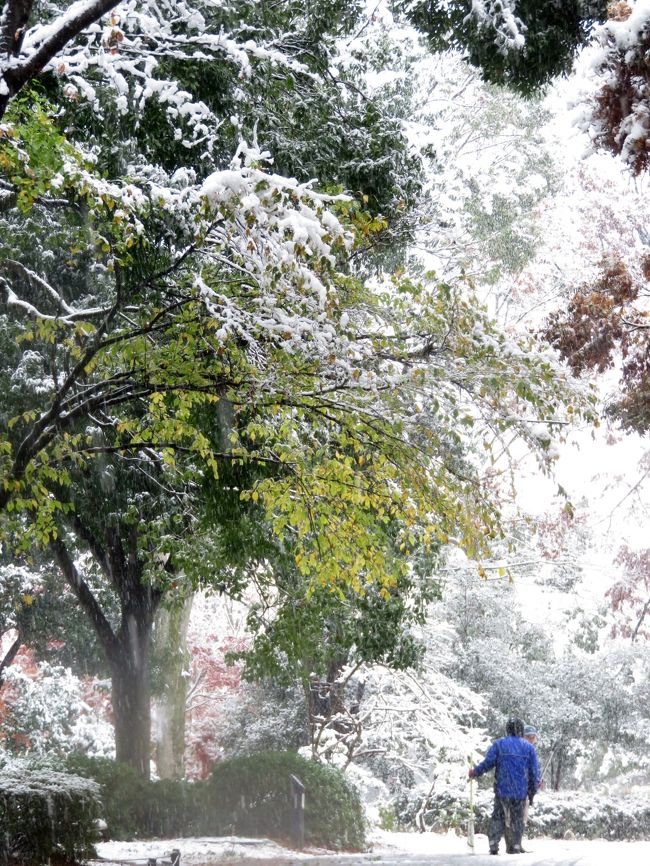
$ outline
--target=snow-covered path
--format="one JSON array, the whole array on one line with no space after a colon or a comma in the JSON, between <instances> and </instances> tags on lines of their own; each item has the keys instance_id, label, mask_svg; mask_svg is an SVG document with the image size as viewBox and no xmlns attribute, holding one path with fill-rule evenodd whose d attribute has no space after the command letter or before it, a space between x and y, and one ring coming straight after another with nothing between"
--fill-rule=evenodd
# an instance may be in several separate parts
<instances>
[{"instance_id":1,"label":"snow-covered path","mask_svg":"<svg viewBox=\"0 0 650 866\"><path fill-rule=\"evenodd\" d=\"M127 843L107 843L98 847L101 858L127 859L160 856L177 847L181 852L181 866L234 866L238 864L265 864L269 866L383 866L497 866L502 863L514 866L647 866L650 861L650 842L564 841L536 839L525 842L532 852L514 856L502 854L497 857L488 855L487 837L476 836L476 853L472 854L465 840L452 835L377 832L373 837L373 847L370 852L356 855L335 855L323 852L297 852L286 849L266 840L226 839L188 839Z\"/></svg>"},{"instance_id":2,"label":"snow-covered path","mask_svg":"<svg viewBox=\"0 0 650 866\"><path fill-rule=\"evenodd\" d=\"M488 855L488 844L486 836L477 836L474 855L468 848L465 840L454 835L381 833L376 836L373 858L380 854L382 864L410 864L428 864L432 866L494 866L500 862L520 866L646 866L650 861L650 842L569 841L544 839L523 840L525 847L530 848L530 852L515 856L503 854L496 857Z\"/></svg>"}]
</instances>

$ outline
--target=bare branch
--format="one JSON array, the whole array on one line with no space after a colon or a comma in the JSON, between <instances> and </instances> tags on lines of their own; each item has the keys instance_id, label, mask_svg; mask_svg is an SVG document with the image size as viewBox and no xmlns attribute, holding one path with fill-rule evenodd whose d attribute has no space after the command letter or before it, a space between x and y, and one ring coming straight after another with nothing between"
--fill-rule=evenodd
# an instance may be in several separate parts
<instances>
[{"instance_id":1,"label":"bare branch","mask_svg":"<svg viewBox=\"0 0 650 866\"><path fill-rule=\"evenodd\" d=\"M20 633L7 651L4 657L0 663L0 686L3 683L6 669L11 665L17 654L21 644L21 638Z\"/></svg>"},{"instance_id":2,"label":"bare branch","mask_svg":"<svg viewBox=\"0 0 650 866\"><path fill-rule=\"evenodd\" d=\"M646 615L650 609L650 597L646 602L636 624L631 637L632 642L634 642L637 636L641 626L644 620Z\"/></svg>"}]
</instances>

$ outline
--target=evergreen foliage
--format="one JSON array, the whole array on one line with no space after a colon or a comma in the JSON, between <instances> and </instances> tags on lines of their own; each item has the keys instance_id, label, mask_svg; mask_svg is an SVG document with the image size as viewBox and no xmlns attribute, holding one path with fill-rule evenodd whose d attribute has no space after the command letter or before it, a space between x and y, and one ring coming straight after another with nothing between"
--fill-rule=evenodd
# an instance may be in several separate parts
<instances>
[{"instance_id":1,"label":"evergreen foliage","mask_svg":"<svg viewBox=\"0 0 650 866\"><path fill-rule=\"evenodd\" d=\"M106 821L111 839L229 835L236 834L288 841L291 833L291 814L293 807L290 774L297 776L306 787L305 822L305 838L308 843L334 849L359 850L364 847L364 820L359 796L339 771L307 760L292 752L268 752L221 762L206 782L145 781L129 766L104 759L90 759L79 756L71 757L66 764L73 772L98 782L103 805L101 817Z\"/></svg>"},{"instance_id":2,"label":"evergreen foliage","mask_svg":"<svg viewBox=\"0 0 650 866\"><path fill-rule=\"evenodd\" d=\"M358 793L352 788L340 771L307 760L292 752L262 753L247 757L234 759L217 765L209 781L210 801L220 820L219 832L225 834L229 832L288 840L293 804L290 775L296 776L305 786L305 841L311 845L318 845L339 850L361 850L365 843L364 819Z\"/></svg>"},{"instance_id":3,"label":"evergreen foliage","mask_svg":"<svg viewBox=\"0 0 650 866\"><path fill-rule=\"evenodd\" d=\"M65 767L78 775L95 781L99 787L102 802L101 817L107 824L107 832L111 839L122 840L157 837L166 838L212 834L214 823L206 798L206 789L204 783L191 783L173 780L146 781L129 765L108 759L89 758L75 754L66 760Z\"/></svg>"},{"instance_id":4,"label":"evergreen foliage","mask_svg":"<svg viewBox=\"0 0 650 866\"><path fill-rule=\"evenodd\" d=\"M604 20L607 4L604 0L480 0L452 0L446 3L439 0L416 0L416 3L398 4L407 7L409 19L429 37L433 49L438 51L453 47L462 52L471 64L479 68L486 81L511 87L528 96L555 77L569 73L577 50L585 43L594 23Z\"/></svg>"}]
</instances>

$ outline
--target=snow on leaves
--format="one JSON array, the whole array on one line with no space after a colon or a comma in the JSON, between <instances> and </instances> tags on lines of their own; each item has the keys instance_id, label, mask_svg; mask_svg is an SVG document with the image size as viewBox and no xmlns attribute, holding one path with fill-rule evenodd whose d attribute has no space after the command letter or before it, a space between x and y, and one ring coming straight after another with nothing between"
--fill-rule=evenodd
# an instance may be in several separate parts
<instances>
[{"instance_id":1,"label":"snow on leaves","mask_svg":"<svg viewBox=\"0 0 650 866\"><path fill-rule=\"evenodd\" d=\"M481 526L498 531L475 467L452 452L470 443L456 428L500 433L515 426L541 455L540 438L514 408L520 400L552 420L563 386L546 362L538 364L527 350L503 340L462 291L399 280L373 292L342 269L354 228L354 205L343 196L331 197L257 167L265 155L243 146L230 169L213 173L201 184L175 189L112 187L89 179L89 170L71 173L65 183L92 204L94 245L104 270L104 306L77 307L62 298L61 290L23 266L16 268L23 293L45 295L41 308L21 297L4 276L10 305L35 319L22 338L57 347L58 366L72 371L56 385L50 406L34 416L31 411L12 422L23 435L4 489L19 509L36 511L41 539L55 535L56 500L43 495L52 481L66 482L53 468L98 452L93 436L74 428L84 417L100 412L102 424L113 424L119 440L106 446L118 452L144 448L190 449L218 475L220 460L254 460L291 468L241 494L260 496L279 533L288 527L308 546L295 554L304 574L319 574L324 582L394 579L380 525L398 519L404 527L397 549L454 537L478 551ZM167 264L128 286L129 305L120 301L134 254L147 256L151 241L135 226L153 222L173 220L177 230L168 234ZM230 453L215 454L206 432L197 428L193 413L225 396L245 423L233 431ZM324 562L315 525L338 525L342 547ZM108 405L117 411L137 401L148 401L148 416L114 419L104 414ZM323 439L310 439L310 430L328 431ZM326 511L315 520L314 502Z\"/></svg>"},{"instance_id":2,"label":"snow on leaves","mask_svg":"<svg viewBox=\"0 0 650 866\"><path fill-rule=\"evenodd\" d=\"M555 312L548 318L544 331L546 337L557 348L576 376L593 369L601 373L621 361L620 391L610 404L610 413L619 419L627 429L645 432L650 422L650 408L647 404L647 381L650 374L647 353L647 312L645 308L646 287L650 270L650 258L646 255L629 266L616 257L603 261L600 273L594 282L577 290L565 310Z\"/></svg>"},{"instance_id":3,"label":"snow on leaves","mask_svg":"<svg viewBox=\"0 0 650 866\"><path fill-rule=\"evenodd\" d=\"M479 29L484 28L493 29L495 34L495 41L497 46L504 54L511 49L522 49L525 44L525 35L526 28L522 21L516 16L516 0L472 0L470 15L474 18Z\"/></svg>"},{"instance_id":4,"label":"snow on leaves","mask_svg":"<svg viewBox=\"0 0 650 866\"><path fill-rule=\"evenodd\" d=\"M356 203L268 170L268 153L242 142L225 170L223 152L199 167L186 165L176 152L174 168L148 163L143 149L134 156L126 177L119 171L102 176L109 145L72 124L69 143L57 128L58 108L45 106L33 115L17 99L7 115L1 150L24 215L42 214L44 246L53 230L70 255L57 270L15 255L2 268L2 285L9 304L11 335L42 356L42 383L52 382L51 394L40 392L10 419L3 454L3 484L0 497L11 533L27 515L40 544L57 537L71 471L103 453L159 461L170 483L183 486L208 472L218 479L226 464L267 466L268 474L237 492L262 506L276 532L291 546L301 573L326 585L379 583L387 593L406 567L405 555L416 546L455 541L477 555L500 530L492 484L500 466L486 466L485 456L503 450L505 436L518 433L545 463L552 454L550 437L539 436L538 422L561 428L567 385L546 360L499 334L465 286L416 282L405 275L365 285L349 264L352 247L369 224ZM215 31L223 4L197 7L126 3L72 39L53 67L76 87L93 88L99 107L129 108L128 120L137 127L146 100L155 98L210 150L223 121L187 94L173 71L176 60L204 64L225 52L246 81L248 56L285 74L293 62L243 35ZM27 32L22 52L37 52L59 20L57 16ZM230 429L215 434L215 416L226 406L231 415ZM83 259L88 280L68 295Z\"/></svg>"},{"instance_id":5,"label":"snow on leaves","mask_svg":"<svg viewBox=\"0 0 650 866\"><path fill-rule=\"evenodd\" d=\"M599 85L588 119L589 131L596 144L619 154L636 175L645 171L650 163L650 116L649 93L650 79L646 59L650 38L650 7L647 2L621 3L612 4L609 21L598 32L599 49L593 61Z\"/></svg>"},{"instance_id":6,"label":"snow on leaves","mask_svg":"<svg viewBox=\"0 0 650 866\"><path fill-rule=\"evenodd\" d=\"M286 351L303 351L311 345L316 355L332 352L336 331L334 324L326 321L328 304L337 303L333 288L320 278L319 272L329 275L335 263L333 247L341 252L351 245L352 239L329 209L337 199L317 194L310 187L251 166L234 164L232 169L213 173L204 182L201 189L217 217L206 239L211 248L208 254L215 261L225 254L229 256L228 267L238 269L247 290L254 293L249 309L235 308L233 299L209 285L209 278L199 278L199 292L213 317L222 323L217 335L223 343L230 335L237 335L250 345L264 333L275 342L281 341ZM224 216L231 213L239 215L226 229ZM245 163L252 162L250 151L246 156Z\"/></svg>"},{"instance_id":7,"label":"snow on leaves","mask_svg":"<svg viewBox=\"0 0 650 866\"><path fill-rule=\"evenodd\" d=\"M114 752L113 737L105 706L108 701L107 690L87 677L80 679L67 668L42 661L37 661L33 652L23 647L12 667L7 670L5 681L0 690L0 741L7 750L15 754L43 755L56 752L62 754L77 752L99 756L112 756Z\"/></svg>"},{"instance_id":8,"label":"snow on leaves","mask_svg":"<svg viewBox=\"0 0 650 866\"><path fill-rule=\"evenodd\" d=\"M10 99L47 66L65 45L117 4L115 0L79 0L63 10L50 22L28 28L33 4L30 0L8 0L4 3L0 21L0 48L3 58L0 68L0 119L4 113Z\"/></svg>"},{"instance_id":9,"label":"snow on leaves","mask_svg":"<svg viewBox=\"0 0 650 866\"><path fill-rule=\"evenodd\" d=\"M607 591L616 619L613 633L634 639L638 636L646 638L650 637L647 621L647 616L650 609L650 550L634 551L623 545L617 556L616 563L623 566L625 575Z\"/></svg>"}]
</instances>

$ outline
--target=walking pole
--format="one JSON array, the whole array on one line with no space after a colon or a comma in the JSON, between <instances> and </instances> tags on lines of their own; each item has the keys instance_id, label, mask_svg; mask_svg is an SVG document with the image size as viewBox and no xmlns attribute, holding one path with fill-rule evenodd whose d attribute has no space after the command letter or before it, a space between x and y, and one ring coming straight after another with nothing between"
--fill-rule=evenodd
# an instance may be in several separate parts
<instances>
[{"instance_id":1,"label":"walking pole","mask_svg":"<svg viewBox=\"0 0 650 866\"><path fill-rule=\"evenodd\" d=\"M467 843L473 855L475 852L474 823L474 779L470 777L469 782L469 812L467 830Z\"/></svg>"}]
</instances>

